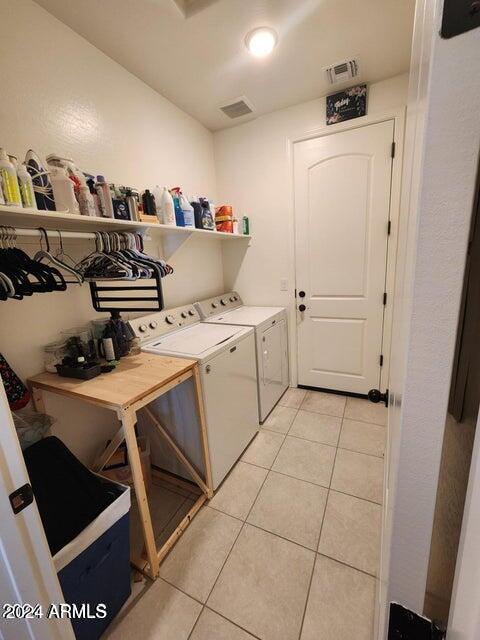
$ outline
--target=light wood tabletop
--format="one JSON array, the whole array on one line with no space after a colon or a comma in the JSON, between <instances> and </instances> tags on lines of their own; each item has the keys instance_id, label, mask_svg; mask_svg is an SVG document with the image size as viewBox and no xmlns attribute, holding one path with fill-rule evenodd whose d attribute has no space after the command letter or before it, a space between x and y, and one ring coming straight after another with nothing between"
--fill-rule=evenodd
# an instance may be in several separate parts
<instances>
[{"instance_id":1,"label":"light wood tabletop","mask_svg":"<svg viewBox=\"0 0 480 640\"><path fill-rule=\"evenodd\" d=\"M152 393L176 379L183 374L191 371L196 366L196 361L187 359L168 357L144 353L133 356L128 356L121 359L115 370L101 375L91 380L81 380L59 376L58 374L45 372L32 377L28 381L33 387L93 403L113 408L124 408L130 406L141 398Z\"/></svg>"}]
</instances>

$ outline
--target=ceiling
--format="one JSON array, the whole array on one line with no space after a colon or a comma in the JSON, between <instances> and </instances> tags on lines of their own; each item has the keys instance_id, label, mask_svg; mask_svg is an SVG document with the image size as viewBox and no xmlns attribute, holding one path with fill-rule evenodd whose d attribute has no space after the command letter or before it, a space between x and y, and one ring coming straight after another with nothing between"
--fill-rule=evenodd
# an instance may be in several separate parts
<instances>
[{"instance_id":1,"label":"ceiling","mask_svg":"<svg viewBox=\"0 0 480 640\"><path fill-rule=\"evenodd\" d=\"M360 66L360 81L375 82L408 70L415 0L81 0L35 0L43 7L143 81L212 130L228 127L269 112L331 93L333 89L327 82L323 68L356 56ZM252 58L244 46L246 33L258 26L272 26L280 37L272 56L262 59ZM231 120L219 110L219 106L245 95L255 108L254 114Z\"/></svg>"}]
</instances>

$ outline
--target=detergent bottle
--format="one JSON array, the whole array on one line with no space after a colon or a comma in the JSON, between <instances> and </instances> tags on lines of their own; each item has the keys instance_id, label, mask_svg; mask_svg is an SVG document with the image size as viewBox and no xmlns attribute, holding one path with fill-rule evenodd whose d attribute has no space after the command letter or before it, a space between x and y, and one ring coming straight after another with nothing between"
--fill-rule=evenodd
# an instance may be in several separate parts
<instances>
[{"instance_id":1,"label":"detergent bottle","mask_svg":"<svg viewBox=\"0 0 480 640\"><path fill-rule=\"evenodd\" d=\"M173 199L167 187L163 187L161 195L160 206L160 217L157 209L157 215L161 223L172 226L176 226L175 210L174 203Z\"/></svg>"},{"instance_id":2,"label":"detergent bottle","mask_svg":"<svg viewBox=\"0 0 480 640\"><path fill-rule=\"evenodd\" d=\"M214 219L212 213L210 209L209 201L205 198L199 198L202 209L201 214L201 228L205 230L215 230L215 224Z\"/></svg>"},{"instance_id":3,"label":"detergent bottle","mask_svg":"<svg viewBox=\"0 0 480 640\"><path fill-rule=\"evenodd\" d=\"M11 205L22 206L22 201L15 167L10 161L5 150L0 148L0 173L3 189L4 200L7 205Z\"/></svg>"},{"instance_id":4,"label":"detergent bottle","mask_svg":"<svg viewBox=\"0 0 480 640\"><path fill-rule=\"evenodd\" d=\"M25 163L23 163L17 166L17 172L18 180L23 206L27 208L36 208L36 203L33 182L31 177L27 170Z\"/></svg>"},{"instance_id":5,"label":"detergent bottle","mask_svg":"<svg viewBox=\"0 0 480 640\"><path fill-rule=\"evenodd\" d=\"M180 193L180 206L183 212L185 224L185 227L195 227L194 210L193 206L189 202L183 193Z\"/></svg>"},{"instance_id":6,"label":"detergent bottle","mask_svg":"<svg viewBox=\"0 0 480 640\"><path fill-rule=\"evenodd\" d=\"M184 214L180 205L180 187L171 188L171 192L173 200L175 213L176 225L179 227L185 227L185 221Z\"/></svg>"}]
</instances>

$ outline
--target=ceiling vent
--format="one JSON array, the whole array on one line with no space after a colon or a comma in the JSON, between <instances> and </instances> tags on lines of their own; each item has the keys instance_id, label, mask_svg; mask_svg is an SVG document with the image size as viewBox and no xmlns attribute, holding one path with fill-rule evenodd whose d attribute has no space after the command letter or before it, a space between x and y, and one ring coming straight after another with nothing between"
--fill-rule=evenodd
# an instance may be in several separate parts
<instances>
[{"instance_id":1,"label":"ceiling vent","mask_svg":"<svg viewBox=\"0 0 480 640\"><path fill-rule=\"evenodd\" d=\"M239 118L239 117L247 115L253 112L254 109L252 104L248 100L248 99L242 96L226 104L220 106L220 110L231 119Z\"/></svg>"},{"instance_id":2,"label":"ceiling vent","mask_svg":"<svg viewBox=\"0 0 480 640\"><path fill-rule=\"evenodd\" d=\"M328 80L330 84L337 84L349 81L359 75L359 69L357 59L353 59L340 63L339 63L325 69Z\"/></svg>"}]
</instances>

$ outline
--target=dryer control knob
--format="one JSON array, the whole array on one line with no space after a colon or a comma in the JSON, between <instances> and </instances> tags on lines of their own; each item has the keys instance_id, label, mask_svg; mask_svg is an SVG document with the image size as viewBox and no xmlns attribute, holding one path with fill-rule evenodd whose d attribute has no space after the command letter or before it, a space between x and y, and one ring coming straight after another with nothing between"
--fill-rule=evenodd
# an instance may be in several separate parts
<instances>
[{"instance_id":1,"label":"dryer control knob","mask_svg":"<svg viewBox=\"0 0 480 640\"><path fill-rule=\"evenodd\" d=\"M184 311L182 312L181 313L181 317L183 318L187 318L187 313L188 312Z\"/></svg>"},{"instance_id":2,"label":"dryer control knob","mask_svg":"<svg viewBox=\"0 0 480 640\"><path fill-rule=\"evenodd\" d=\"M218 307L218 303L214 302L211 303L212 308L216 308Z\"/></svg>"},{"instance_id":3,"label":"dryer control knob","mask_svg":"<svg viewBox=\"0 0 480 640\"><path fill-rule=\"evenodd\" d=\"M147 325L143 324L139 326L139 331L143 333L147 331L148 328Z\"/></svg>"},{"instance_id":4,"label":"dryer control knob","mask_svg":"<svg viewBox=\"0 0 480 640\"><path fill-rule=\"evenodd\" d=\"M165 321L169 324L173 324L175 320L174 316L172 315L167 315L165 319Z\"/></svg>"},{"instance_id":5,"label":"dryer control knob","mask_svg":"<svg viewBox=\"0 0 480 640\"><path fill-rule=\"evenodd\" d=\"M220 300L221 304L224 306L226 306L228 302L228 300L224 298Z\"/></svg>"},{"instance_id":6,"label":"dryer control knob","mask_svg":"<svg viewBox=\"0 0 480 640\"><path fill-rule=\"evenodd\" d=\"M237 299L233 296L231 296L229 300L231 301L229 302L233 302Z\"/></svg>"},{"instance_id":7,"label":"dryer control knob","mask_svg":"<svg viewBox=\"0 0 480 640\"><path fill-rule=\"evenodd\" d=\"M156 328L158 323L155 321L151 321L149 324L149 325L151 329L155 329Z\"/></svg>"},{"instance_id":8,"label":"dryer control knob","mask_svg":"<svg viewBox=\"0 0 480 640\"><path fill-rule=\"evenodd\" d=\"M195 314L194 310L192 309L191 308L188 312L189 315L193 317Z\"/></svg>"}]
</instances>

